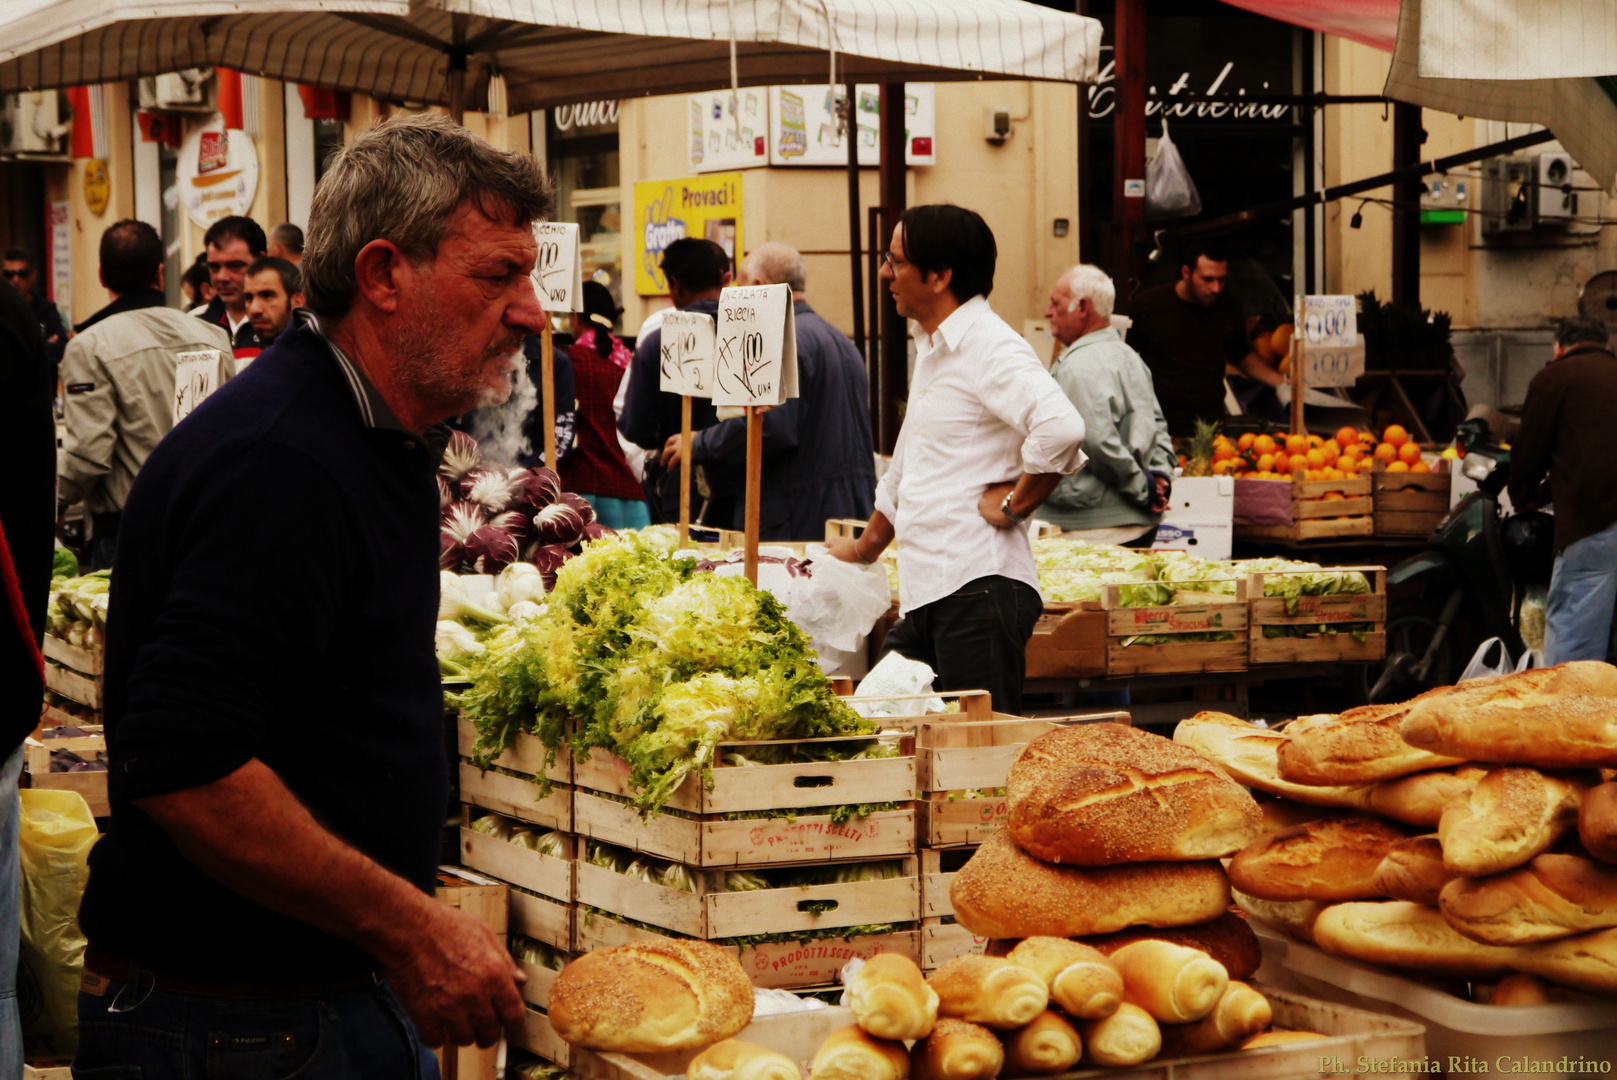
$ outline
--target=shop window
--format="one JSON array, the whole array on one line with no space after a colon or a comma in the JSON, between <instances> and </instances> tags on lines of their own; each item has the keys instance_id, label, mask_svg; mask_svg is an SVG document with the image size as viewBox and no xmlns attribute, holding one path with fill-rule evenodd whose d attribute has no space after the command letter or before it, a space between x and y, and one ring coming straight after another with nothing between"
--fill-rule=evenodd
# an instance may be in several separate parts
<instances>
[{"instance_id":1,"label":"shop window","mask_svg":"<svg viewBox=\"0 0 1617 1080\"><path fill-rule=\"evenodd\" d=\"M554 110L547 119L547 159L557 187L557 220L579 224L583 276L605 284L621 308L623 289L623 225L620 198L616 103L596 103Z\"/></svg>"}]
</instances>

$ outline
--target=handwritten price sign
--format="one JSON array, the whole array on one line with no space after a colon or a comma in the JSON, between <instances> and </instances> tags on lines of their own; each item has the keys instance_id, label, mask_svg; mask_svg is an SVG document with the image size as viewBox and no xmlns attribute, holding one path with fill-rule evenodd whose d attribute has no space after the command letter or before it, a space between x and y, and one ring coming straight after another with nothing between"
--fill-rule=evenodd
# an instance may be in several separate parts
<instances>
[{"instance_id":1,"label":"handwritten price sign","mask_svg":"<svg viewBox=\"0 0 1617 1080\"><path fill-rule=\"evenodd\" d=\"M219 381L219 370L222 357L220 350L197 350L199 351L176 353L175 391L172 423L177 424L188 415L217 388Z\"/></svg>"},{"instance_id":2,"label":"handwritten price sign","mask_svg":"<svg viewBox=\"0 0 1617 1080\"><path fill-rule=\"evenodd\" d=\"M577 224L544 222L533 224L533 233L538 247L536 264L531 277L543 309L548 312L571 312L581 309L582 276Z\"/></svg>"},{"instance_id":3,"label":"handwritten price sign","mask_svg":"<svg viewBox=\"0 0 1617 1080\"><path fill-rule=\"evenodd\" d=\"M1356 327L1356 302L1353 296L1307 296L1302 303L1302 338L1303 374L1306 387L1352 386L1364 372L1364 348Z\"/></svg>"},{"instance_id":4,"label":"handwritten price sign","mask_svg":"<svg viewBox=\"0 0 1617 1080\"><path fill-rule=\"evenodd\" d=\"M660 389L671 393L703 398L712 397L715 375L715 323L712 317L700 312L676 310L665 315L661 330Z\"/></svg>"},{"instance_id":5,"label":"handwritten price sign","mask_svg":"<svg viewBox=\"0 0 1617 1080\"><path fill-rule=\"evenodd\" d=\"M730 406L777 405L798 395L794 313L790 285L778 284L727 288L722 291L717 318L716 365L713 398L715 405Z\"/></svg>"}]
</instances>

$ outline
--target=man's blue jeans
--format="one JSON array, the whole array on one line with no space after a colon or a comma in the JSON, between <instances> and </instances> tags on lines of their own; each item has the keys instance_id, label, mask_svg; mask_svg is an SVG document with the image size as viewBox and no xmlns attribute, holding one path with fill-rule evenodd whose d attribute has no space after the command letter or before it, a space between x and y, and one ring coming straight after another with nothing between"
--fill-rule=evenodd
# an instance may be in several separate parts
<instances>
[{"instance_id":1,"label":"man's blue jeans","mask_svg":"<svg viewBox=\"0 0 1617 1080\"><path fill-rule=\"evenodd\" d=\"M81 991L78 1004L79 1044L73 1067L74 1080L278 1080L296 1075L300 1080L440 1080L432 1050L424 1047L389 986L383 983L320 998L226 999L165 992L144 978L142 987L114 980L99 995Z\"/></svg>"},{"instance_id":2,"label":"man's blue jeans","mask_svg":"<svg viewBox=\"0 0 1617 1080\"><path fill-rule=\"evenodd\" d=\"M24 1061L22 1033L16 988L20 940L20 855L19 851L20 801L17 789L23 761L24 749L20 744L0 766L0 1077L20 1077Z\"/></svg>"},{"instance_id":3,"label":"man's blue jeans","mask_svg":"<svg viewBox=\"0 0 1617 1080\"><path fill-rule=\"evenodd\" d=\"M1613 636L1614 617L1617 613L1617 522L1601 531L1570 544L1556 556L1548 597L1545 658L1550 665L1576 660L1605 661Z\"/></svg>"}]
</instances>

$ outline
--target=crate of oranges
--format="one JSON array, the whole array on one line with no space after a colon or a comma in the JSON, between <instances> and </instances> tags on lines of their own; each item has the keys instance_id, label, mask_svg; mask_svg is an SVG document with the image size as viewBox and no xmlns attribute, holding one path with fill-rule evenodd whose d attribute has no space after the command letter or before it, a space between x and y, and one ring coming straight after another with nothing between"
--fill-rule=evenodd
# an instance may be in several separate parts
<instances>
[{"instance_id":1,"label":"crate of oranges","mask_svg":"<svg viewBox=\"0 0 1617 1080\"><path fill-rule=\"evenodd\" d=\"M1371 433L1345 426L1330 438L1315 434L1243 434L1234 445L1234 453L1222 470L1215 458L1213 472L1235 476L1238 480L1273 480L1291 483L1291 522L1247 526L1237 522L1237 536L1299 541L1373 535L1374 527L1371 476L1377 445Z\"/></svg>"},{"instance_id":2,"label":"crate of oranges","mask_svg":"<svg viewBox=\"0 0 1617 1080\"><path fill-rule=\"evenodd\" d=\"M1386 430L1384 443L1377 447L1372 476L1376 535L1397 537L1426 536L1434 530L1448 512L1452 479L1448 467L1456 452L1450 449L1434 459L1424 456L1419 445L1395 424Z\"/></svg>"}]
</instances>

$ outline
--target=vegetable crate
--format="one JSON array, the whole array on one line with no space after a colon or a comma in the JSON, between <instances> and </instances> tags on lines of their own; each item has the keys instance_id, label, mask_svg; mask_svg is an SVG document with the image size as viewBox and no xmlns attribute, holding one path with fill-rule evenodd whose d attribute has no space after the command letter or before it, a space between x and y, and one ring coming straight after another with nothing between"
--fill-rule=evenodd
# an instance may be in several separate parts
<instances>
[{"instance_id":1,"label":"vegetable crate","mask_svg":"<svg viewBox=\"0 0 1617 1080\"><path fill-rule=\"evenodd\" d=\"M536 1055L545 1060L564 1067L569 1065L572 1052L571 1046L561 1038L552 1025L545 1011L529 1005L525 1011L523 1036L515 1041L515 1045Z\"/></svg>"},{"instance_id":2,"label":"vegetable crate","mask_svg":"<svg viewBox=\"0 0 1617 1080\"><path fill-rule=\"evenodd\" d=\"M460 840L462 865L557 905L570 906L573 900L576 839L570 836L564 838L565 857L554 856L472 829L471 807L463 805ZM553 932L547 935L523 929L523 933L557 945L569 939L570 935ZM562 917L548 909L544 912L535 911L532 916L543 925L554 925ZM513 901L513 910L520 905Z\"/></svg>"},{"instance_id":3,"label":"vegetable crate","mask_svg":"<svg viewBox=\"0 0 1617 1080\"><path fill-rule=\"evenodd\" d=\"M45 682L47 691L99 712L102 706L105 656L103 644L88 648L73 645L65 639L52 635L45 635L43 650L45 658Z\"/></svg>"},{"instance_id":4,"label":"vegetable crate","mask_svg":"<svg viewBox=\"0 0 1617 1080\"><path fill-rule=\"evenodd\" d=\"M439 902L455 907L480 920L504 944L507 932L507 885L456 867L440 867L436 895ZM446 1046L435 1050L442 1075L448 1080L492 1080L499 1065L497 1048L459 1047Z\"/></svg>"},{"instance_id":5,"label":"vegetable crate","mask_svg":"<svg viewBox=\"0 0 1617 1080\"><path fill-rule=\"evenodd\" d=\"M52 753L60 751L69 752L83 759L104 761L106 753L106 736L98 729L81 736L44 738L28 737L25 741L23 769L29 788L74 790L84 797L94 818L110 816L107 771L52 772L51 767ZM83 725L69 717L67 723Z\"/></svg>"},{"instance_id":6,"label":"vegetable crate","mask_svg":"<svg viewBox=\"0 0 1617 1080\"><path fill-rule=\"evenodd\" d=\"M706 790L695 772L676 790L662 812L645 820L629 802L629 764L597 747L586 761L574 763L574 831L584 836L698 868L870 858L914 854L916 766L912 739L905 737L895 757L750 766L721 765L715 768L713 790ZM778 746L835 746L869 742L871 735L820 739L721 743L714 752L717 759ZM899 808L845 817L835 808L892 803Z\"/></svg>"},{"instance_id":7,"label":"vegetable crate","mask_svg":"<svg viewBox=\"0 0 1617 1080\"><path fill-rule=\"evenodd\" d=\"M1248 610L1245 581L1236 581L1235 594L1194 593L1197 602L1125 608L1120 602L1120 585L1106 585L1102 597L1108 619L1107 676L1114 677L1140 675L1245 670L1248 660L1247 632ZM1235 640L1205 640L1208 634L1231 634ZM1161 643L1142 643L1135 639L1144 637L1169 639ZM1181 588L1180 596L1191 592Z\"/></svg>"},{"instance_id":8,"label":"vegetable crate","mask_svg":"<svg viewBox=\"0 0 1617 1080\"><path fill-rule=\"evenodd\" d=\"M922 916L920 965L924 971L931 971L960 956L983 954L988 939L976 936L956 922L950 891L955 875L977 850L976 845L950 848L923 848L921 852L921 884Z\"/></svg>"},{"instance_id":9,"label":"vegetable crate","mask_svg":"<svg viewBox=\"0 0 1617 1080\"><path fill-rule=\"evenodd\" d=\"M1377 460L1372 474L1375 530L1377 536L1425 537L1435 530L1449 512L1452 477L1448 472L1414 473L1388 473L1383 462Z\"/></svg>"},{"instance_id":10,"label":"vegetable crate","mask_svg":"<svg viewBox=\"0 0 1617 1080\"><path fill-rule=\"evenodd\" d=\"M1330 573L1361 572L1371 579L1372 592L1360 594L1300 595L1292 599L1264 596L1266 581L1314 573L1310 571L1257 572L1250 577L1249 659L1252 664L1373 661L1385 657L1386 569L1379 566L1328 567ZM1300 631L1301 637L1277 631L1276 627Z\"/></svg>"},{"instance_id":11,"label":"vegetable crate","mask_svg":"<svg viewBox=\"0 0 1617 1080\"><path fill-rule=\"evenodd\" d=\"M1335 480L1305 480L1301 471L1294 473L1292 487L1291 523L1267 525L1236 525L1237 536L1298 542L1374 535L1376 530L1371 480L1367 475Z\"/></svg>"},{"instance_id":12,"label":"vegetable crate","mask_svg":"<svg viewBox=\"0 0 1617 1080\"><path fill-rule=\"evenodd\" d=\"M1087 602L1046 602L1026 647L1026 679L1103 677L1107 670L1107 616L1101 603Z\"/></svg>"},{"instance_id":13,"label":"vegetable crate","mask_svg":"<svg viewBox=\"0 0 1617 1080\"><path fill-rule=\"evenodd\" d=\"M457 725L459 752L459 788L463 802L549 829L570 832L574 826L572 792L568 782L572 775L571 760L564 747L558 750L555 763L546 766L544 745L534 736L518 735L510 748L492 763L487 771L479 768L469 760L477 733L472 722L462 716ZM542 795L537 776L544 776L552 782L550 793Z\"/></svg>"}]
</instances>

